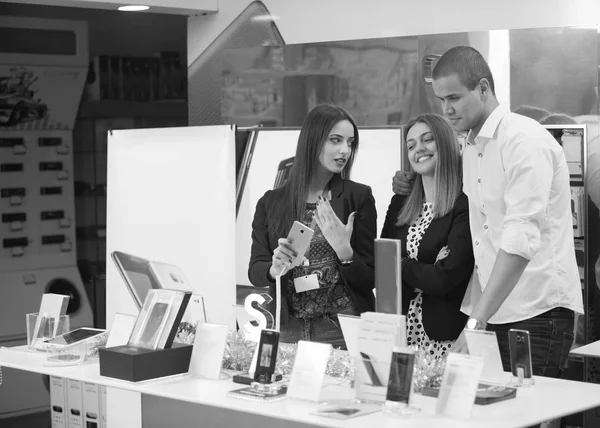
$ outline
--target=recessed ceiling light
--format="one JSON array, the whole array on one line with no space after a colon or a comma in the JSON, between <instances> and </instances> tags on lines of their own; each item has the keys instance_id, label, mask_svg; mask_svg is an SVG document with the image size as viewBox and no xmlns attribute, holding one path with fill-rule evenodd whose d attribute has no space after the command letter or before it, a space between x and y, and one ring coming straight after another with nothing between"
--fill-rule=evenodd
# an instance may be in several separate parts
<instances>
[{"instance_id":1,"label":"recessed ceiling light","mask_svg":"<svg viewBox=\"0 0 600 428\"><path fill-rule=\"evenodd\" d=\"M141 5L130 5L126 6L122 6L118 7L118 10L121 11L141 11L148 10L149 8L149 6Z\"/></svg>"}]
</instances>

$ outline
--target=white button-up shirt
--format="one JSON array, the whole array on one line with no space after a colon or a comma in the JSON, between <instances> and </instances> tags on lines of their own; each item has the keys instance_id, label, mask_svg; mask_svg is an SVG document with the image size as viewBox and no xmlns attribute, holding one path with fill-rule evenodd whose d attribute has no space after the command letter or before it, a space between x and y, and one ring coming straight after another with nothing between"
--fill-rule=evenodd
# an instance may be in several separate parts
<instances>
[{"instance_id":1,"label":"white button-up shirt","mask_svg":"<svg viewBox=\"0 0 600 428\"><path fill-rule=\"evenodd\" d=\"M569 174L563 150L550 133L532 119L511 112L500 105L489 116L474 142L466 145L463 154L463 189L469 200L470 225L476 266L474 275L461 309L469 314L488 281L499 250L525 257L530 261L514 289L488 322L500 324L528 319L559 306L583 313L582 289L575 257L572 222Z\"/></svg>"}]
</instances>

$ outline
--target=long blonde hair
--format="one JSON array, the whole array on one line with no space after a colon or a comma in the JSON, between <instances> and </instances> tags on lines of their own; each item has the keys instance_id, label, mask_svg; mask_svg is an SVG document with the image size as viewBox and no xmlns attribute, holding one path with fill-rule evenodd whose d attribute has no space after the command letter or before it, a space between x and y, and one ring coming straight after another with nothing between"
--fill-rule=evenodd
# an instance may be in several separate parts
<instances>
[{"instance_id":1,"label":"long blonde hair","mask_svg":"<svg viewBox=\"0 0 600 428\"><path fill-rule=\"evenodd\" d=\"M458 142L455 134L449 123L443 117L433 114L424 114L410 120L403 130L403 141L406 142L408 133L415 124L422 123L430 128L437 147L437 161L434 173L434 202L433 210L434 218L439 218L448 214L453 208L455 202L461 192L462 186L462 161ZM414 184L401 209L396 224L398 226L409 224L416 220L421 211L425 197L421 174L416 174Z\"/></svg>"}]
</instances>

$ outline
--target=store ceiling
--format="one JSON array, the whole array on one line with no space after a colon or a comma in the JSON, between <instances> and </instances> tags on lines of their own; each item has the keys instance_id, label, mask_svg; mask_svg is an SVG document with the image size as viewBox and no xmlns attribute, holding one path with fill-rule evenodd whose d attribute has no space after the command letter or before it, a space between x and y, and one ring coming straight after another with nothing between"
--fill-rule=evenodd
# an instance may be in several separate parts
<instances>
[{"instance_id":1,"label":"store ceiling","mask_svg":"<svg viewBox=\"0 0 600 428\"><path fill-rule=\"evenodd\" d=\"M95 0L5 0L5 2L12 3L26 3L50 6L76 7L97 9L116 10L119 6L130 5L145 5L150 6L149 13L159 13L183 15L195 15L212 14L218 12L218 0L103 0L99 1Z\"/></svg>"}]
</instances>

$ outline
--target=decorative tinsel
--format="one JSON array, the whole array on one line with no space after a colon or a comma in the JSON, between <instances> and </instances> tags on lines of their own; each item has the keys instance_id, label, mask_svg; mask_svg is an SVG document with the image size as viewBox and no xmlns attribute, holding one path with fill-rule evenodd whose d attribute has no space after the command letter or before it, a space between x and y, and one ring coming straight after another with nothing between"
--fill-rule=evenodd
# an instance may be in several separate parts
<instances>
[{"instance_id":1,"label":"decorative tinsel","mask_svg":"<svg viewBox=\"0 0 600 428\"><path fill-rule=\"evenodd\" d=\"M437 387L441 386L442 376L445 368L446 358L434 358L429 349L414 347L412 348L416 351L415 360L415 366L413 372L413 384L415 392L420 392L425 387Z\"/></svg>"},{"instance_id":2,"label":"decorative tinsel","mask_svg":"<svg viewBox=\"0 0 600 428\"><path fill-rule=\"evenodd\" d=\"M419 392L423 387L440 387L446 360L445 358L438 359L434 358L429 349L415 347L413 348L416 353L413 380L415 391ZM245 372L249 370L257 344L252 341L246 339L243 331L229 331L223 359L222 368ZM349 380L354 380L355 367L354 360L346 351L339 349L333 349L326 370L327 376ZM277 357L276 372L285 376L291 374L297 350L297 344L280 343ZM180 325L176 338L177 342L182 343L193 344L196 330L194 325L185 322Z\"/></svg>"},{"instance_id":3,"label":"decorative tinsel","mask_svg":"<svg viewBox=\"0 0 600 428\"><path fill-rule=\"evenodd\" d=\"M243 331L229 331L223 361L222 368L227 369L236 370L245 372L249 370L254 354L256 347L256 343L245 339ZM354 376L354 367L348 352L338 349L334 349L329 360L326 371L327 375L351 380ZM297 344L280 343L277 356L276 371L284 376L291 374L297 350Z\"/></svg>"},{"instance_id":4,"label":"decorative tinsel","mask_svg":"<svg viewBox=\"0 0 600 428\"><path fill-rule=\"evenodd\" d=\"M196 325L185 321L180 323L174 341L176 343L192 345L194 344L196 331Z\"/></svg>"}]
</instances>

